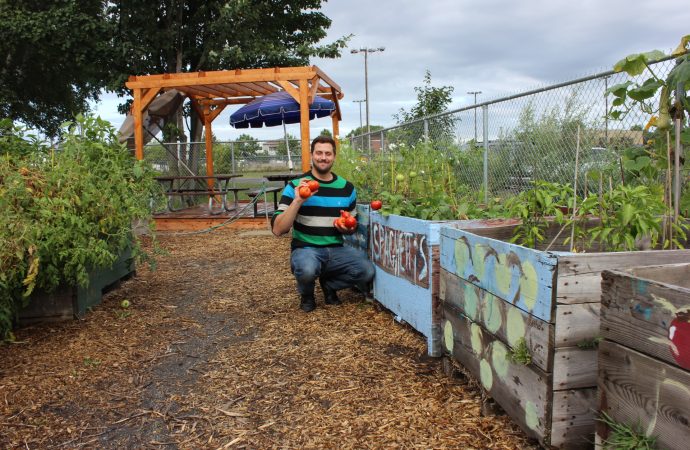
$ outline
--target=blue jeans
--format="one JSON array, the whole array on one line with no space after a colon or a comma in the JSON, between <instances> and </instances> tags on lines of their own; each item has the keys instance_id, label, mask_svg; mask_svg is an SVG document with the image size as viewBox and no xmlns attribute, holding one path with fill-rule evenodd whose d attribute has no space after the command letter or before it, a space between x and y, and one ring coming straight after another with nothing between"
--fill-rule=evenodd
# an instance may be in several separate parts
<instances>
[{"instance_id":1,"label":"blue jeans","mask_svg":"<svg viewBox=\"0 0 690 450\"><path fill-rule=\"evenodd\" d=\"M297 248L292 251L291 258L291 269L296 279L298 292L302 295L313 295L316 279L321 278L328 288L335 291L349 287L356 287L363 292L368 292L368 283L373 279L375 272L373 264L364 256L352 247L344 246L340 247L328 247L324 248L314 247Z\"/></svg>"}]
</instances>

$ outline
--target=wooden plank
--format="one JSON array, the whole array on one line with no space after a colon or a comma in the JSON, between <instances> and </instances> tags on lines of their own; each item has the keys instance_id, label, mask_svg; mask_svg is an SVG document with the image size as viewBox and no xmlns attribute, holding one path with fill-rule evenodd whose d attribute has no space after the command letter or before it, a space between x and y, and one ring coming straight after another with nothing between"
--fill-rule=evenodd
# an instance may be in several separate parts
<instances>
[{"instance_id":1,"label":"wooden plank","mask_svg":"<svg viewBox=\"0 0 690 450\"><path fill-rule=\"evenodd\" d=\"M555 316L555 347L561 347L584 345L589 343L600 336L600 302L594 303L583 303L571 305L557 305Z\"/></svg>"},{"instance_id":2,"label":"wooden plank","mask_svg":"<svg viewBox=\"0 0 690 450\"><path fill-rule=\"evenodd\" d=\"M481 324L511 348L515 348L519 341L523 339L532 358L532 362L546 372L550 372L553 366L554 326L529 314L501 299L441 268L441 281L439 289L439 295L447 314L457 315L462 314L472 320Z\"/></svg>"},{"instance_id":3,"label":"wooden plank","mask_svg":"<svg viewBox=\"0 0 690 450\"><path fill-rule=\"evenodd\" d=\"M557 261L557 256L547 252L542 252L477 235L467 231L444 227L441 233L441 266L448 271L509 302L544 321L552 322L554 292L553 288Z\"/></svg>"},{"instance_id":4,"label":"wooden plank","mask_svg":"<svg viewBox=\"0 0 690 450\"><path fill-rule=\"evenodd\" d=\"M636 277L685 288L690 288L690 264L686 263L679 264L667 264L652 266L644 266L631 268L628 272Z\"/></svg>"},{"instance_id":5,"label":"wooden plank","mask_svg":"<svg viewBox=\"0 0 690 450\"><path fill-rule=\"evenodd\" d=\"M558 273L559 277L565 276L571 274L596 274L604 270L613 268L618 269L629 268L637 266L643 266L674 263L680 263L690 261L690 250L652 250L648 251L613 252L609 253L587 253L563 255L558 258Z\"/></svg>"},{"instance_id":6,"label":"wooden plank","mask_svg":"<svg viewBox=\"0 0 690 450\"><path fill-rule=\"evenodd\" d=\"M600 273L589 274L591 273L574 275L558 276L556 280L556 300L558 304L570 304L585 303L599 301L601 294L601 277Z\"/></svg>"},{"instance_id":7,"label":"wooden plank","mask_svg":"<svg viewBox=\"0 0 690 450\"><path fill-rule=\"evenodd\" d=\"M690 373L613 342L605 340L600 344L599 363L599 408L617 422L633 426L640 425L647 435L656 436L658 448L673 449L687 449L690 441ZM598 425L597 430L599 437L605 440L608 436L605 427Z\"/></svg>"},{"instance_id":8,"label":"wooden plank","mask_svg":"<svg viewBox=\"0 0 690 450\"><path fill-rule=\"evenodd\" d=\"M464 316L446 317L444 325L444 345L447 351L481 382L490 395L513 419L529 436L537 438L544 443L548 438L551 427L551 377L534 365L528 366L512 363L507 356L508 351L505 345L478 324L471 321Z\"/></svg>"},{"instance_id":9,"label":"wooden plank","mask_svg":"<svg viewBox=\"0 0 690 450\"><path fill-rule=\"evenodd\" d=\"M557 390L587 388L596 386L597 372L597 348L586 349L582 349L578 347L563 347L555 349L554 353L553 380L553 390Z\"/></svg>"},{"instance_id":10,"label":"wooden plank","mask_svg":"<svg viewBox=\"0 0 690 450\"><path fill-rule=\"evenodd\" d=\"M553 392L553 406L550 445L556 448L565 449L591 449L594 440L595 422L595 413L597 406L597 392L596 388L559 391Z\"/></svg>"},{"instance_id":11,"label":"wooden plank","mask_svg":"<svg viewBox=\"0 0 690 450\"><path fill-rule=\"evenodd\" d=\"M604 271L602 275L603 281L602 309L601 314L601 332L603 337L679 367L690 369L690 338L685 337L689 326L688 313L690 309L690 289L638 278L628 273Z\"/></svg>"}]
</instances>

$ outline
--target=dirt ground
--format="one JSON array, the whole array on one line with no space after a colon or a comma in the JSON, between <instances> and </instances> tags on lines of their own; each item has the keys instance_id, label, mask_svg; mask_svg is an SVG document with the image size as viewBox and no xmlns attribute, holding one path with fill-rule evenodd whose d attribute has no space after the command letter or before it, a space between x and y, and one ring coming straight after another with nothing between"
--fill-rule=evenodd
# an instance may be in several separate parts
<instances>
[{"instance_id":1,"label":"dirt ground","mask_svg":"<svg viewBox=\"0 0 690 450\"><path fill-rule=\"evenodd\" d=\"M343 306L323 306L321 293L317 291L318 308L308 315L299 310L294 281L289 270L289 239L277 239L263 231L220 231L205 234L160 236L160 241L167 254L159 257L156 271L140 266L136 276L105 296L104 301L81 321L33 326L17 330L17 343L0 345L0 448L107 448L197 449L204 448L354 449L425 448L452 449L522 449L535 447L507 416L481 415L481 393L475 381L461 376L450 377L442 369L442 360L426 357L425 339L410 328L394 321L392 314L353 291L340 291ZM132 303L127 310L119 306L125 298Z\"/></svg>"}]
</instances>

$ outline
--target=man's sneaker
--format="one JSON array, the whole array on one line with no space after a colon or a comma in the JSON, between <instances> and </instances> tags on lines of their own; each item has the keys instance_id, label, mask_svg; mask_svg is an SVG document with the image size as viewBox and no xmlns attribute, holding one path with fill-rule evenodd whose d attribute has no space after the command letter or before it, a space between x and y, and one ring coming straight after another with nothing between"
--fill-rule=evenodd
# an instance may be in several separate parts
<instances>
[{"instance_id":1,"label":"man's sneaker","mask_svg":"<svg viewBox=\"0 0 690 450\"><path fill-rule=\"evenodd\" d=\"M331 290L326 288L324 291L324 298L325 304L330 305L341 305L342 301L339 299L335 290Z\"/></svg>"},{"instance_id":2,"label":"man's sneaker","mask_svg":"<svg viewBox=\"0 0 690 450\"><path fill-rule=\"evenodd\" d=\"M309 312L313 311L316 307L316 303L315 299L313 295L302 295L301 298L300 304L300 308L305 312Z\"/></svg>"}]
</instances>

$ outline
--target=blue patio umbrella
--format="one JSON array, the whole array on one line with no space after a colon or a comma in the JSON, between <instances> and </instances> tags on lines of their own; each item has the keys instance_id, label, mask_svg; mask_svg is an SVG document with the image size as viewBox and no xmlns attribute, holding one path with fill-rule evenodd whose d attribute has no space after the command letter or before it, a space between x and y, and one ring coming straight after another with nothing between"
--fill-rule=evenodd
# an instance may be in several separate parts
<instances>
[{"instance_id":1,"label":"blue patio umbrella","mask_svg":"<svg viewBox=\"0 0 690 450\"><path fill-rule=\"evenodd\" d=\"M300 105L287 91L278 91L257 98L239 109L230 116L230 124L236 128L255 128L275 126L283 124L300 123ZM309 120L327 116L335 109L335 104L331 101L315 95L313 103L309 107Z\"/></svg>"},{"instance_id":2,"label":"blue patio umbrella","mask_svg":"<svg viewBox=\"0 0 690 450\"><path fill-rule=\"evenodd\" d=\"M299 123L301 119L300 106L296 100L286 91L278 91L257 98L239 109L230 116L230 124L236 128L257 128L283 125L288 157L289 170L293 168L286 131L285 124ZM309 120L330 115L335 109L334 102L315 95L313 103L309 107Z\"/></svg>"}]
</instances>

